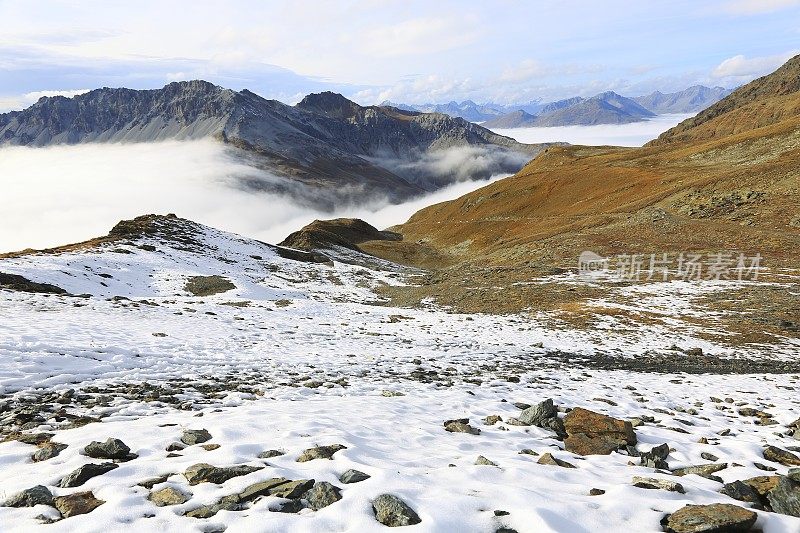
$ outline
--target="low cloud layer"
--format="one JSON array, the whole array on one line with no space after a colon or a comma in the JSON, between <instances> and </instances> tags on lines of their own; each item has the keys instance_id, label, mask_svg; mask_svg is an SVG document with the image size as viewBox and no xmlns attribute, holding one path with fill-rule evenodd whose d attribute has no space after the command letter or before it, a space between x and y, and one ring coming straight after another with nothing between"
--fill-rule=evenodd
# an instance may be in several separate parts
<instances>
[{"instance_id":1,"label":"low cloud layer","mask_svg":"<svg viewBox=\"0 0 800 533\"><path fill-rule=\"evenodd\" d=\"M673 114L671 115L661 115L649 120L627 124L613 125L579 126L547 127L503 129L492 129L496 133L511 137L522 143L565 142L572 144L598 146L607 145L637 147L641 146L682 121L694 115L692 114Z\"/></svg>"},{"instance_id":2,"label":"low cloud layer","mask_svg":"<svg viewBox=\"0 0 800 533\"><path fill-rule=\"evenodd\" d=\"M277 242L314 219L356 215L381 228L405 221L413 212L427 205L459 196L487 182L461 182L421 198L399 205L390 205L385 201L376 201L369 205L340 209L335 212L323 212L302 206L290 199L272 193L241 190L241 180L257 178L266 181L280 179L253 168L232 157L223 145L212 141L194 141L141 144L96 144L43 148L9 147L0 149L0 182L3 192L3 208L0 212L0 252L54 246L78 241L105 234L119 220L147 213L174 213L185 218L269 242ZM447 161L435 159L422 164L447 165ZM448 163L456 165L464 159L456 158Z\"/></svg>"}]
</instances>

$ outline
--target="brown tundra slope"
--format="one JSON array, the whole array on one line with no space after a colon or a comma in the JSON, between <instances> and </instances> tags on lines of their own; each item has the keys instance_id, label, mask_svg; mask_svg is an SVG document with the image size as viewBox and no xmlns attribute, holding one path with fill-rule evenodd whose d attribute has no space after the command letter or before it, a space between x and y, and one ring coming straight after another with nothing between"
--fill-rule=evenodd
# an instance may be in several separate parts
<instances>
[{"instance_id":1,"label":"brown tundra slope","mask_svg":"<svg viewBox=\"0 0 800 533\"><path fill-rule=\"evenodd\" d=\"M361 242L360 248L378 256L430 269L418 287L387 290L394 297L412 304L426 297L459 310L498 312L557 310L571 321L586 321L590 302L609 296L608 287L550 283L541 277L576 268L579 252L589 249L602 255L696 252L707 254L726 251L762 256L763 280L782 281L783 285L736 288L704 299L705 310L717 317L711 322L739 335L734 338L748 342L769 341L771 335L797 338L800 321L800 287L797 276L800 263L800 55L772 74L751 82L692 119L685 121L642 148L568 146L548 148L515 175L455 199L422 209L393 231L402 234L402 241ZM640 321L648 319L646 310L634 317ZM629 311L604 311L618 315Z\"/></svg>"}]
</instances>

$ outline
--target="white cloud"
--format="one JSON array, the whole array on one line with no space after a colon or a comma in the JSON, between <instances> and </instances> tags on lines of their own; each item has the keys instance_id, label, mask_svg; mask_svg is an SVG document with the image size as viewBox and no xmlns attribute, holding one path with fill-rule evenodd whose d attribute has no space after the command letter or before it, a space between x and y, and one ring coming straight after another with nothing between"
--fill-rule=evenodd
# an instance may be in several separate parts
<instances>
[{"instance_id":1,"label":"white cloud","mask_svg":"<svg viewBox=\"0 0 800 533\"><path fill-rule=\"evenodd\" d=\"M718 66L713 69L712 74L713 78L753 78L770 73L776 69L797 53L795 50L784 54L769 56L765 56L748 58L743 55L736 55L721 62Z\"/></svg>"},{"instance_id":2,"label":"white cloud","mask_svg":"<svg viewBox=\"0 0 800 533\"><path fill-rule=\"evenodd\" d=\"M744 15L751 15L769 13L792 7L800 6L800 0L736 0L728 4L727 10L732 13Z\"/></svg>"},{"instance_id":3,"label":"white cloud","mask_svg":"<svg viewBox=\"0 0 800 533\"><path fill-rule=\"evenodd\" d=\"M31 92L18 96L0 97L0 112L16 110L20 110L28 107L43 97L64 96L70 98L87 92L91 89L81 89L79 90L53 90L37 91Z\"/></svg>"},{"instance_id":4,"label":"white cloud","mask_svg":"<svg viewBox=\"0 0 800 533\"><path fill-rule=\"evenodd\" d=\"M390 26L379 27L369 30L363 35L358 37L365 45L362 51L366 54L381 57L390 57L410 55L425 55L461 47L475 42L479 37L481 33L470 19L458 18L429 17L406 20Z\"/></svg>"}]
</instances>

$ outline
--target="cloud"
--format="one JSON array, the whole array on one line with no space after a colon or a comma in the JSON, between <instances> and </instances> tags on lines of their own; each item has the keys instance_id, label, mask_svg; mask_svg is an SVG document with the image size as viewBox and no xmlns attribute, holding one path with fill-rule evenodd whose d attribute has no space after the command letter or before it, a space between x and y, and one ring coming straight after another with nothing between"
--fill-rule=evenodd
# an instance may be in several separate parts
<instances>
[{"instance_id":1,"label":"cloud","mask_svg":"<svg viewBox=\"0 0 800 533\"><path fill-rule=\"evenodd\" d=\"M0 252L31 248L42 248L75 242L105 234L117 221L148 213L173 213L211 226L270 242L277 242L314 219L344 216L362 218L381 228L403 222L418 209L430 203L456 197L486 182L461 182L404 204L391 205L384 199L374 199L367 204L344 206L328 212L304 206L295 199L270 191L272 185L293 183L248 165L226 146L211 140L131 144L90 144L44 148L0 147L0 182L3 192L3 208L0 212ZM471 164L484 170L492 168L476 154L459 156L443 154L419 164L447 173L449 165ZM254 190L243 187L245 181L259 183L264 190ZM320 194L318 190L304 191L297 189L294 194Z\"/></svg>"},{"instance_id":2,"label":"cloud","mask_svg":"<svg viewBox=\"0 0 800 533\"><path fill-rule=\"evenodd\" d=\"M726 7L727 11L735 14L744 15L753 15L770 13L793 7L800 6L800 0L737 0L729 3Z\"/></svg>"},{"instance_id":3,"label":"cloud","mask_svg":"<svg viewBox=\"0 0 800 533\"><path fill-rule=\"evenodd\" d=\"M363 51L370 55L381 57L392 57L410 55L427 55L464 46L473 43L480 37L481 32L470 18L446 17L426 17L406 20L389 26L383 26L368 30L365 34L359 37L366 45Z\"/></svg>"},{"instance_id":4,"label":"cloud","mask_svg":"<svg viewBox=\"0 0 800 533\"><path fill-rule=\"evenodd\" d=\"M778 55L747 58L743 55L736 55L721 62L718 66L713 69L712 74L713 78L753 78L770 73L776 69L798 52L793 51Z\"/></svg>"},{"instance_id":5,"label":"cloud","mask_svg":"<svg viewBox=\"0 0 800 533\"><path fill-rule=\"evenodd\" d=\"M63 96L69 98L89 92L89 89L81 89L77 90L49 90L29 92L17 97L12 97L0 98L0 112L4 112L14 110L20 110L28 107L43 97Z\"/></svg>"}]
</instances>

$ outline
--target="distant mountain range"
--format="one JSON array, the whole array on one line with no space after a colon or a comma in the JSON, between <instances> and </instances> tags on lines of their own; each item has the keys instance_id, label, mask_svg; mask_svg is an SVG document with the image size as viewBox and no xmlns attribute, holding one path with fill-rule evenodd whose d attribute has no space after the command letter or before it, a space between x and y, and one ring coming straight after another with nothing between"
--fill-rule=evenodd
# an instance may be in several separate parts
<instances>
[{"instance_id":1,"label":"distant mountain range","mask_svg":"<svg viewBox=\"0 0 800 533\"><path fill-rule=\"evenodd\" d=\"M605 92L590 98L575 97L550 103L531 102L523 104L505 105L491 103L479 104L469 100L459 103L411 105L386 102L382 104L410 111L437 112L479 123L488 128L546 127L576 125L615 124L634 122L648 119L658 114L677 113L696 113L715 103L732 92L721 87L710 88L697 85L675 93L665 94L657 91L648 95L629 98L613 92Z\"/></svg>"},{"instance_id":2,"label":"distant mountain range","mask_svg":"<svg viewBox=\"0 0 800 533\"><path fill-rule=\"evenodd\" d=\"M100 88L72 98L46 97L24 110L0 115L0 145L49 146L63 144L160 141L170 139L186 140L212 137L228 145L232 153L254 167L254 176L242 185L254 189L266 189L292 195L316 206L331 208L342 202L381 196L396 202L438 188L456 179L486 178L495 173L513 173L542 149L539 145L522 144L463 119L378 106L363 107L338 94L328 92L309 95L294 107L261 97L247 90L237 92L202 81L174 82L155 90L134 90L122 88ZM470 151L465 157L480 155L481 165L462 165L457 171L433 163L438 154L452 149ZM271 179L264 179L256 169L267 171Z\"/></svg>"}]
</instances>

